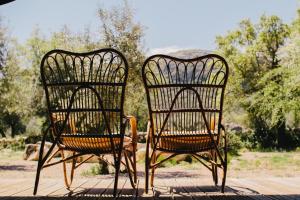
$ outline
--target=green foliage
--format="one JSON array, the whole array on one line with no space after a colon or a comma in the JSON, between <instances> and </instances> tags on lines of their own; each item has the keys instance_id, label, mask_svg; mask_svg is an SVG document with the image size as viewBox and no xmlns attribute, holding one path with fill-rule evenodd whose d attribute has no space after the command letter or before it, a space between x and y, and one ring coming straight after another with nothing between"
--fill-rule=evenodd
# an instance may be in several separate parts
<instances>
[{"instance_id":1,"label":"green foliage","mask_svg":"<svg viewBox=\"0 0 300 200\"><path fill-rule=\"evenodd\" d=\"M81 52L91 51L97 49L111 47L121 51L127 59L130 67L129 72L128 83L125 106L126 110L125 114L135 115L138 120L138 128L142 130L146 130L147 118L147 114L145 97L140 75L141 66L144 59L144 54L142 45L143 31L143 27L139 24L133 21L133 12L125 0L124 6L114 8L110 10L100 9L98 11L101 24L101 40L96 40L88 27L81 33L72 33L67 26L63 26L61 30L56 32L51 33L49 38L45 38L37 26L33 31L30 37L24 45L20 45L7 35L7 28L0 23L0 132L2 136L6 136L5 134L10 130L12 138L17 134L26 133L29 137L28 141L34 142L49 123L47 120L47 111L45 101L44 91L42 87L40 76L40 63L43 56L49 51L53 49L62 49L70 51Z\"/></svg>"},{"instance_id":2,"label":"green foliage","mask_svg":"<svg viewBox=\"0 0 300 200\"><path fill-rule=\"evenodd\" d=\"M0 128L1 135L6 137L5 133L10 130L11 134L11 137L13 137L17 134L24 133L26 127L25 125L27 121L30 111L31 97L33 94L31 92L31 85L28 70L21 68L21 63L18 54L18 46L15 41L10 38L9 37L3 28L0 27L1 36L0 40L6 40L0 43L10 43L5 48L6 55L4 56L2 64L3 64L0 69L0 121L1 119Z\"/></svg>"},{"instance_id":3,"label":"green foliage","mask_svg":"<svg viewBox=\"0 0 300 200\"><path fill-rule=\"evenodd\" d=\"M138 123L138 129L142 131L146 131L148 115L147 114L147 106L141 75L141 67L145 58L142 41L144 34L144 29L139 23L135 23L133 19L134 14L132 8L128 5L127 1L124 1L124 5L120 7L114 7L108 10L101 8L98 11L99 17L102 23L101 31L103 38L103 45L107 47L115 48L124 54L128 62L129 68L128 82L126 90L125 111L126 114L132 115L136 116Z\"/></svg>"},{"instance_id":4,"label":"green foliage","mask_svg":"<svg viewBox=\"0 0 300 200\"><path fill-rule=\"evenodd\" d=\"M109 170L108 165L105 161L101 160L100 159L98 164L96 164L92 165L88 170L82 172L81 175L86 176L93 176L98 175L109 174Z\"/></svg>"},{"instance_id":5,"label":"green foliage","mask_svg":"<svg viewBox=\"0 0 300 200\"><path fill-rule=\"evenodd\" d=\"M7 38L6 33L6 27L4 27L4 24L3 26L1 15L0 18L0 69L2 69L4 67L6 59L7 53L8 44L7 44L8 42L6 36Z\"/></svg>"},{"instance_id":6,"label":"green foliage","mask_svg":"<svg viewBox=\"0 0 300 200\"><path fill-rule=\"evenodd\" d=\"M101 172L101 166L100 168L99 164L94 164L96 165L92 165L89 169L82 172L81 175L84 176L92 176L99 175L103 174Z\"/></svg>"},{"instance_id":7,"label":"green foliage","mask_svg":"<svg viewBox=\"0 0 300 200\"><path fill-rule=\"evenodd\" d=\"M229 153L233 155L237 155L239 154L239 150L243 148L244 147L244 143L243 142L240 135L234 132L229 132L227 133L228 145L228 149Z\"/></svg>"},{"instance_id":8,"label":"green foliage","mask_svg":"<svg viewBox=\"0 0 300 200\"><path fill-rule=\"evenodd\" d=\"M17 138L13 138L9 139L5 138L0 139L0 150L5 149L9 149L15 151L24 150L25 146L25 138L23 137L15 137Z\"/></svg>"},{"instance_id":9,"label":"green foliage","mask_svg":"<svg viewBox=\"0 0 300 200\"><path fill-rule=\"evenodd\" d=\"M291 29L288 25L283 23L277 16L267 16L263 15L260 19L259 23L254 25L248 20L243 20L237 30L229 32L226 36L218 36L216 40L220 54L223 54L229 63L231 71L226 105L228 110L234 104L244 109L247 113L250 127L254 130L254 138L262 148L289 148L290 144L287 141L286 125L287 121L287 116L289 112L294 112L300 107L295 106L292 99L297 98L298 93L293 97L289 88L291 71L280 58L280 52L290 36Z\"/></svg>"}]
</instances>

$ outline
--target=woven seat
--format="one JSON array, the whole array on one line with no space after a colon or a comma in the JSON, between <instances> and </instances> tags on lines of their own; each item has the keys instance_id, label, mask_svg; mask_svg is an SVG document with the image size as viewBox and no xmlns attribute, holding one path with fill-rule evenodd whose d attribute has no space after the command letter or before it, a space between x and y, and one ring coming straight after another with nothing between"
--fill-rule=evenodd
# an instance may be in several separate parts
<instances>
[{"instance_id":1,"label":"woven seat","mask_svg":"<svg viewBox=\"0 0 300 200\"><path fill-rule=\"evenodd\" d=\"M213 143L209 134L205 133L201 134L185 135L176 135L174 138L174 135L170 134L162 134L160 137L157 148L161 150L172 151L193 152L208 150L212 149L214 148ZM213 139L214 137L215 142L217 142L217 134L213 134Z\"/></svg>"},{"instance_id":2,"label":"woven seat","mask_svg":"<svg viewBox=\"0 0 300 200\"><path fill-rule=\"evenodd\" d=\"M89 151L96 152L112 152L111 145L110 136L98 138L94 137L95 138L87 137L81 137L83 136L76 137L76 135L69 136L67 137L63 135L61 137L61 141L66 149L69 149L75 151L80 151L86 148L87 147L89 147ZM132 138L127 136L124 137L123 145L123 149L131 152L133 151L133 147ZM113 138L113 142L115 146L116 149L118 149L121 141L121 138Z\"/></svg>"}]
</instances>

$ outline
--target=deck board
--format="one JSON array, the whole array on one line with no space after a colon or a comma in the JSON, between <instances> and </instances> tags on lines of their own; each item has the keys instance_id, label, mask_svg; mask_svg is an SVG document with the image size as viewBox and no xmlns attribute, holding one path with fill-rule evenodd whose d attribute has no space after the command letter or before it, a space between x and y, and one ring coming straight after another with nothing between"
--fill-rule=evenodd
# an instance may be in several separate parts
<instances>
[{"instance_id":1,"label":"deck board","mask_svg":"<svg viewBox=\"0 0 300 200\"><path fill-rule=\"evenodd\" d=\"M47 196L57 197L68 196L72 196L73 192L77 190L84 184L89 180L87 179L78 179L80 180L75 180L72 184L70 188L68 189L64 186L61 188L57 190L55 190L49 193Z\"/></svg>"},{"instance_id":2,"label":"deck board","mask_svg":"<svg viewBox=\"0 0 300 200\"><path fill-rule=\"evenodd\" d=\"M114 199L123 200L142 199L153 200L157 199L170 200L237 200L235 199L244 200L300 200L300 188L299 184L300 177L288 178L271 177L251 179L249 178L228 178L227 184L224 194L220 192L220 186L214 186L211 177L164 177L162 176L155 179L154 183L154 187L150 189L148 194L144 194L144 178L140 178L135 189L132 188L128 177L121 175L119 179L117 199L113 197L114 175L102 175L104 176L88 177L81 179L74 179L72 187L68 189L65 188L63 179L41 179L38 190L37 196L32 196L34 179L0 179L0 199L12 200L13 199L25 200L42 199L59 199L63 198L80 200L91 199Z\"/></svg>"}]
</instances>

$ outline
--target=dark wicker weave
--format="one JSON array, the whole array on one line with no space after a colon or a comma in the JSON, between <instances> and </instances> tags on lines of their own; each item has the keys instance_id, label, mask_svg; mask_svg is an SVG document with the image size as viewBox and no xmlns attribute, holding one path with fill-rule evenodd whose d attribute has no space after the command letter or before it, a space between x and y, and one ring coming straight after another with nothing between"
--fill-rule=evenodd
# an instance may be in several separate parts
<instances>
[{"instance_id":1,"label":"dark wicker weave","mask_svg":"<svg viewBox=\"0 0 300 200\"><path fill-rule=\"evenodd\" d=\"M114 159L114 164L116 171L115 176L114 195L116 195L120 165L122 163L126 166L133 187L135 186L136 180L136 162L135 158L136 144L136 121L134 117L125 117L123 111L125 89L128 72L128 65L124 56L119 52L113 49L101 49L96 51L85 53L76 53L59 50L55 50L51 51L44 56L41 63L41 72L42 82L44 86L51 125L44 135L41 145L34 192L36 194L41 169L59 163L63 163L66 187L70 187L73 177L74 169L86 161L93 156L97 156L103 159L103 154L112 154ZM46 134L50 132L54 141L49 151L44 153L44 158L42 158ZM62 159L58 161L50 163L50 161L59 150L62 155ZM87 160L77 163L76 158L86 154L92 154ZM128 122L130 123L132 137L125 136L125 128ZM70 160L71 169L69 177L66 171L67 160ZM69 157L65 157L64 151L72 151ZM58 149L55 153L53 150L56 145ZM125 161L121 161L124 154Z\"/></svg>"},{"instance_id":2,"label":"dark wicker weave","mask_svg":"<svg viewBox=\"0 0 300 200\"><path fill-rule=\"evenodd\" d=\"M228 78L228 66L225 60L217 55L212 54L192 59L181 59L164 55L155 55L150 57L144 62L142 75L146 92L150 119L148 129L146 159L145 163L146 171L146 183L145 188L148 192L148 178L149 170L152 169L151 180L151 186L153 186L154 173L156 168L165 161L179 154L190 154L208 168L212 173L215 184L218 184L218 175L217 168L223 169L222 191L223 193L225 184L227 167L227 156L225 130L221 123L222 119L222 111L225 86ZM159 162L156 161L162 153L169 153L169 156Z\"/></svg>"}]
</instances>

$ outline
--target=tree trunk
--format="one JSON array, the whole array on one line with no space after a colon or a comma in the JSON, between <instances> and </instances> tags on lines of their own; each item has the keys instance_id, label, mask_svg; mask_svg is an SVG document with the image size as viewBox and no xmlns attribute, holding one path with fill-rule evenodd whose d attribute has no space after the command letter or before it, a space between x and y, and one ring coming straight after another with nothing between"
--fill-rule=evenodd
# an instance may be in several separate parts
<instances>
[{"instance_id":1,"label":"tree trunk","mask_svg":"<svg viewBox=\"0 0 300 200\"><path fill-rule=\"evenodd\" d=\"M11 137L14 138L15 134L15 124L11 124Z\"/></svg>"},{"instance_id":2,"label":"tree trunk","mask_svg":"<svg viewBox=\"0 0 300 200\"><path fill-rule=\"evenodd\" d=\"M277 129L278 133L278 148L279 148L283 149L288 147L288 142L286 136L286 125L285 120L283 123L282 121L279 125Z\"/></svg>"},{"instance_id":3,"label":"tree trunk","mask_svg":"<svg viewBox=\"0 0 300 200\"><path fill-rule=\"evenodd\" d=\"M6 138L6 136L3 130L0 130L0 133L2 137Z\"/></svg>"}]
</instances>

